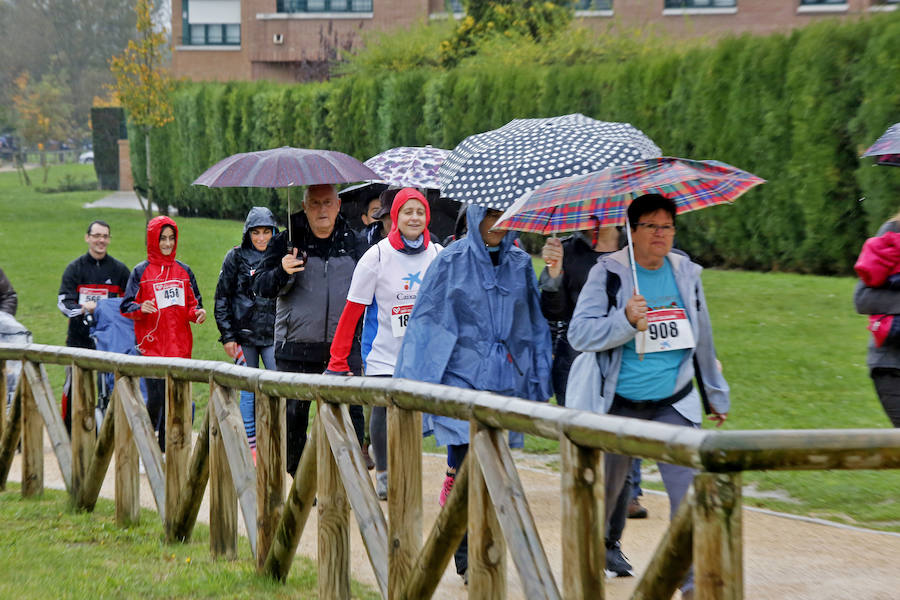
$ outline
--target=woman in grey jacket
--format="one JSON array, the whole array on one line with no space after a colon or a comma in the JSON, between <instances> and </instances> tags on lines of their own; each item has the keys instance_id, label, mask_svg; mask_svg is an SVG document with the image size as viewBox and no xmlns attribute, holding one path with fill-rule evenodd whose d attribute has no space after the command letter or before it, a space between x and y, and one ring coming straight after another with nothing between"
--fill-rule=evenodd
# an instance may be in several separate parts
<instances>
[{"instance_id":1,"label":"woman in grey jacket","mask_svg":"<svg viewBox=\"0 0 900 600\"><path fill-rule=\"evenodd\" d=\"M900 346L887 343L879 347L875 345L873 338L870 336L867 360L867 365L882 406L894 427L900 427ZM900 315L900 291L886 288L870 288L859 282L855 291L854 300L857 312L868 315L881 314ZM876 235L880 236L888 232L900 232L900 212L882 226Z\"/></svg>"},{"instance_id":2,"label":"woman in grey jacket","mask_svg":"<svg viewBox=\"0 0 900 600\"><path fill-rule=\"evenodd\" d=\"M642 295L636 294L627 249L602 257L592 269L578 300L568 331L568 339L574 349L583 353L573 363L568 382L567 407L694 428L699 427L702 417L702 402L693 385L695 357L703 376L703 382L712 413L709 418L720 424L726 419L730 406L728 385L717 368L710 321L700 279L701 268L682 253L672 252L675 230L675 204L668 198L653 194L634 199L628 210L628 218L633 234L634 257ZM623 487L631 461L630 457L606 453L605 460L606 523ZM670 502L670 512L674 515L696 472L693 468L660 463L659 468ZM693 581L690 575L682 587L683 597L692 597ZM645 334L639 334L637 324L645 318L651 324Z\"/></svg>"}]
</instances>

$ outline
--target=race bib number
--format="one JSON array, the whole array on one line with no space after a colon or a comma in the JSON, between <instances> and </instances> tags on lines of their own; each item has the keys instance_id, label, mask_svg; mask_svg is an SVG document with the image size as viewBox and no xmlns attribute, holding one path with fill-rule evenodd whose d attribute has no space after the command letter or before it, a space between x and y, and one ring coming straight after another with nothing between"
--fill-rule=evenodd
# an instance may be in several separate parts
<instances>
[{"instance_id":1,"label":"race bib number","mask_svg":"<svg viewBox=\"0 0 900 600\"><path fill-rule=\"evenodd\" d=\"M166 282L154 283L154 290L157 308L160 310L171 306L185 306L185 301L184 284L180 281L164 281Z\"/></svg>"},{"instance_id":2,"label":"race bib number","mask_svg":"<svg viewBox=\"0 0 900 600\"><path fill-rule=\"evenodd\" d=\"M684 310L680 308L649 310L647 314L648 330L642 333L644 340L643 354L693 348L695 344L692 328Z\"/></svg>"},{"instance_id":3,"label":"race bib number","mask_svg":"<svg viewBox=\"0 0 900 600\"><path fill-rule=\"evenodd\" d=\"M79 297L78 302L81 306L88 302L96 302L109 297L109 290L105 288L84 286L79 286L78 291Z\"/></svg>"},{"instance_id":4,"label":"race bib number","mask_svg":"<svg viewBox=\"0 0 900 600\"><path fill-rule=\"evenodd\" d=\"M407 328L410 315L414 305L412 304L394 305L391 310L391 320L392 332L394 337L403 337Z\"/></svg>"}]
</instances>

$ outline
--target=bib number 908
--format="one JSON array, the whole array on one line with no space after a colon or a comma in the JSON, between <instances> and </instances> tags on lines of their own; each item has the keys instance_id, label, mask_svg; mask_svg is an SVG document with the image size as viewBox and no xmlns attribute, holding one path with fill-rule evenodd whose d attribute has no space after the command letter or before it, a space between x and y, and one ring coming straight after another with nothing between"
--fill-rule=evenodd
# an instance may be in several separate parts
<instances>
[{"instance_id":1,"label":"bib number 908","mask_svg":"<svg viewBox=\"0 0 900 600\"><path fill-rule=\"evenodd\" d=\"M648 325L648 333L651 340L675 338L679 335L677 322L673 321L668 322L652 323Z\"/></svg>"}]
</instances>

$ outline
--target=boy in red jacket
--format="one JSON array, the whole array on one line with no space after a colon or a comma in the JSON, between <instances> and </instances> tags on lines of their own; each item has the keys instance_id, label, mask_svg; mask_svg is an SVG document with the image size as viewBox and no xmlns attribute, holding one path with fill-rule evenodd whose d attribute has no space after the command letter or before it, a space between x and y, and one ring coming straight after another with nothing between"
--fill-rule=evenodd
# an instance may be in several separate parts
<instances>
[{"instance_id":1,"label":"boy in red jacket","mask_svg":"<svg viewBox=\"0 0 900 600\"><path fill-rule=\"evenodd\" d=\"M135 321L135 335L137 350L145 356L192 358L192 334L189 323L193 321L199 324L205 321L206 315L194 275L188 265L176 260L177 238L177 226L170 217L160 216L149 221L147 231L147 260L138 264L131 273L120 309L123 315ZM151 421L159 433L160 448L165 453L165 379L147 379L148 411Z\"/></svg>"}]
</instances>

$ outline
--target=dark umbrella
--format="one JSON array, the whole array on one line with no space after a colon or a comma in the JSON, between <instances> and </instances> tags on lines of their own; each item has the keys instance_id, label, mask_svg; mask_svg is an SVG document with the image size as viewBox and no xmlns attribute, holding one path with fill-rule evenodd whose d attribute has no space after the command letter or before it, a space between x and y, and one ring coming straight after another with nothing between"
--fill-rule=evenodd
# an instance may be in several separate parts
<instances>
[{"instance_id":1,"label":"dark umbrella","mask_svg":"<svg viewBox=\"0 0 900 600\"><path fill-rule=\"evenodd\" d=\"M196 179L192 184L210 187L253 187L278 188L324 184L335 184L378 179L378 175L355 158L341 152L324 150L285 147L268 150L236 154L219 161ZM288 191L288 213L290 216L290 195ZM287 224L290 231L290 217Z\"/></svg>"},{"instance_id":2,"label":"dark umbrella","mask_svg":"<svg viewBox=\"0 0 900 600\"><path fill-rule=\"evenodd\" d=\"M362 223L358 218L364 213L370 201L374 198L378 198L381 192L388 188L388 184L379 182L368 182L346 187L338 192L341 202L340 212L354 228L359 229Z\"/></svg>"},{"instance_id":3,"label":"dark umbrella","mask_svg":"<svg viewBox=\"0 0 900 600\"><path fill-rule=\"evenodd\" d=\"M467 203L473 203L500 210L505 209L524 194L534 189L546 180L582 174L661 155L660 149L642 132L630 124L596 121L579 113L557 117L534 119L517 119L498 129L470 136L461 142L444 162L439 171L442 195Z\"/></svg>"},{"instance_id":4,"label":"dark umbrella","mask_svg":"<svg viewBox=\"0 0 900 600\"><path fill-rule=\"evenodd\" d=\"M887 130L862 156L873 156L877 157L876 164L886 166L896 166L900 167L900 123L896 123Z\"/></svg>"}]
</instances>

